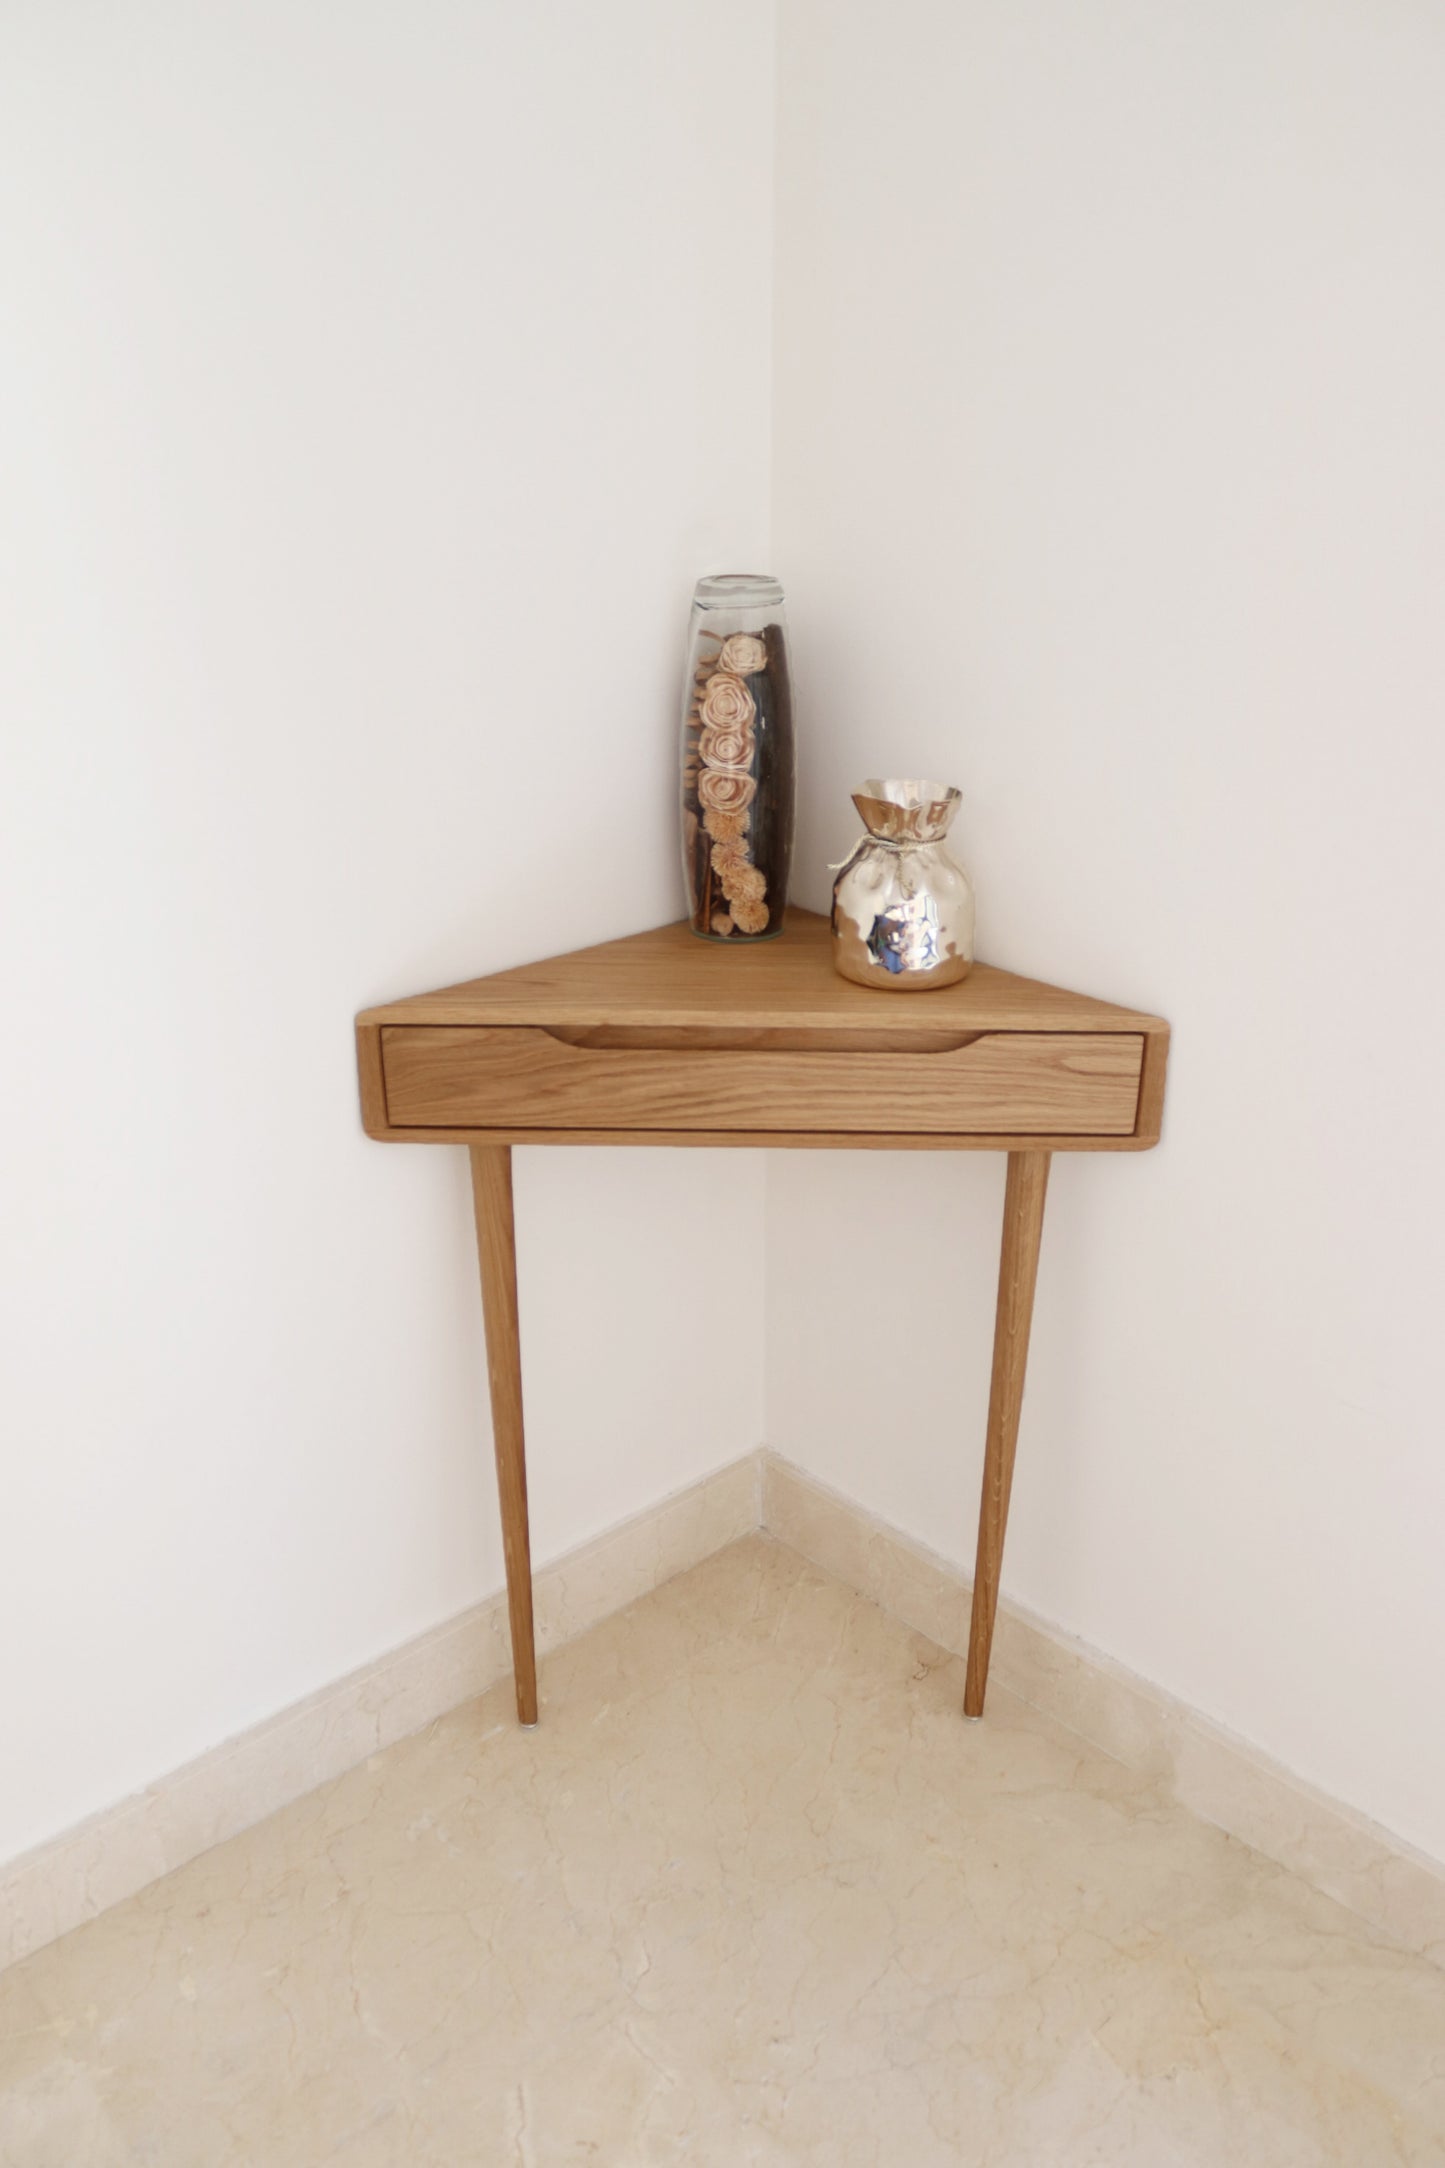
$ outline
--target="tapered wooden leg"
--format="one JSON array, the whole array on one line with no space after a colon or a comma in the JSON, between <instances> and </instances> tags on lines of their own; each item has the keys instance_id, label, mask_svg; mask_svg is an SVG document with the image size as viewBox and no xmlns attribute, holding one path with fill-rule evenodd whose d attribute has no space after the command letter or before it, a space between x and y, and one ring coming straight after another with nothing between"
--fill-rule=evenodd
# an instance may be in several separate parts
<instances>
[{"instance_id":1,"label":"tapered wooden leg","mask_svg":"<svg viewBox=\"0 0 1445 2168\"><path fill-rule=\"evenodd\" d=\"M516 1274L511 1149L504 1146L472 1146L470 1156L484 1316L496 1464L501 1513L517 1708L521 1724L534 1725L538 1716Z\"/></svg>"},{"instance_id":2,"label":"tapered wooden leg","mask_svg":"<svg viewBox=\"0 0 1445 2168\"><path fill-rule=\"evenodd\" d=\"M964 1702L965 1715L977 1719L983 1713L1024 1384L1050 1156L1042 1150L1009 1153L989 1411Z\"/></svg>"}]
</instances>

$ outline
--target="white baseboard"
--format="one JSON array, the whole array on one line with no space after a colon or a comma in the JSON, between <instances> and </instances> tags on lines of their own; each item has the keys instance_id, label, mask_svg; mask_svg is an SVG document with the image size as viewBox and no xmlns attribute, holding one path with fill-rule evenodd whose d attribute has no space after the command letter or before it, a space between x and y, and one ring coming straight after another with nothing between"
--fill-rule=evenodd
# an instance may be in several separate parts
<instances>
[{"instance_id":1,"label":"white baseboard","mask_svg":"<svg viewBox=\"0 0 1445 2168\"><path fill-rule=\"evenodd\" d=\"M0 1968L16 1961L491 1686L511 1670L505 1594L499 1593L249 1730L0 1869ZM555 1648L760 1524L760 1459L755 1451L535 1573L535 1618L539 1653Z\"/></svg>"},{"instance_id":2,"label":"white baseboard","mask_svg":"<svg viewBox=\"0 0 1445 2168\"><path fill-rule=\"evenodd\" d=\"M1410 1949L1445 1965L1445 1868L1354 1811L1302 1782L1262 1753L1108 1658L1007 1602L1000 1602L990 1677L1117 1759L1159 1779L1170 1797L1298 1875ZM972 1583L946 1562L771 1452L763 1452L762 1517L767 1530L953 1654L966 1653Z\"/></svg>"},{"instance_id":3,"label":"white baseboard","mask_svg":"<svg viewBox=\"0 0 1445 2168\"><path fill-rule=\"evenodd\" d=\"M500 1593L253 1728L0 1870L0 1968L16 1961L492 1685L511 1669L505 1600ZM1300 1780L1179 1701L1008 1602L1001 1604L993 1651L992 1678L1119 1760L1154 1775L1180 1803L1310 1882L1403 1945L1445 1965L1445 1867ZM545 1654L760 1525L952 1653L966 1652L971 1587L957 1569L765 1449L734 1463L536 1573L537 1647Z\"/></svg>"}]
</instances>

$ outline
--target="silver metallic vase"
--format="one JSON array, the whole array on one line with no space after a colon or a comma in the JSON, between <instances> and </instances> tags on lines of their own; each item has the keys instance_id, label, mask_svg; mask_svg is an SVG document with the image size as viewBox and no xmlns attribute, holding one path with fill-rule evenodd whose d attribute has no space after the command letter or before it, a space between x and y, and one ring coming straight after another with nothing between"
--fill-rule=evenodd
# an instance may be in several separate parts
<instances>
[{"instance_id":1,"label":"silver metallic vase","mask_svg":"<svg viewBox=\"0 0 1445 2168\"><path fill-rule=\"evenodd\" d=\"M834 885L832 915L834 966L850 981L893 991L927 990L963 979L972 967L975 914L974 893L968 876L944 844L961 796L957 789L934 781L869 778L852 797L868 831L842 864Z\"/></svg>"}]
</instances>

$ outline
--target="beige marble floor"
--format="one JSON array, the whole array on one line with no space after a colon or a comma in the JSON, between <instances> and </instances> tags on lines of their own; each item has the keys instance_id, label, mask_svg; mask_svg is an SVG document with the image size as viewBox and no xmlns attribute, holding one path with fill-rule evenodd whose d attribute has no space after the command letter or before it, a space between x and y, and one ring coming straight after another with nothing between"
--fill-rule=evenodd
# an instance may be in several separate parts
<instances>
[{"instance_id":1,"label":"beige marble floor","mask_svg":"<svg viewBox=\"0 0 1445 2168\"><path fill-rule=\"evenodd\" d=\"M810 2168L1081 2168L1445 2164L1445 1974L1395 1949L1328 1900L1158 1797L1149 1784L996 1689L984 1725L961 1722L962 1666L781 1546L753 1536L668 1585L547 1661L541 1728L517 1731L503 1689L463 1708L0 1976L0 2160L6 2168L456 2168L810 2163Z\"/></svg>"}]
</instances>

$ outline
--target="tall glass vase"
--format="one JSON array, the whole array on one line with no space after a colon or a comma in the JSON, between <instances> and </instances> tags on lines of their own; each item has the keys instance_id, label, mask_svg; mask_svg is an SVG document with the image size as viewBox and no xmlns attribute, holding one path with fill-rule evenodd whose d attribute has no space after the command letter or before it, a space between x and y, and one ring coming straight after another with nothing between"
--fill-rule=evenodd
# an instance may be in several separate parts
<instances>
[{"instance_id":1,"label":"tall glass vase","mask_svg":"<svg viewBox=\"0 0 1445 2168\"><path fill-rule=\"evenodd\" d=\"M724 574L698 581L692 607L682 734L681 785L683 862L692 930L703 938L741 943L768 938L781 931L788 884L794 817L794 741L786 630L782 586L769 575Z\"/></svg>"}]
</instances>

